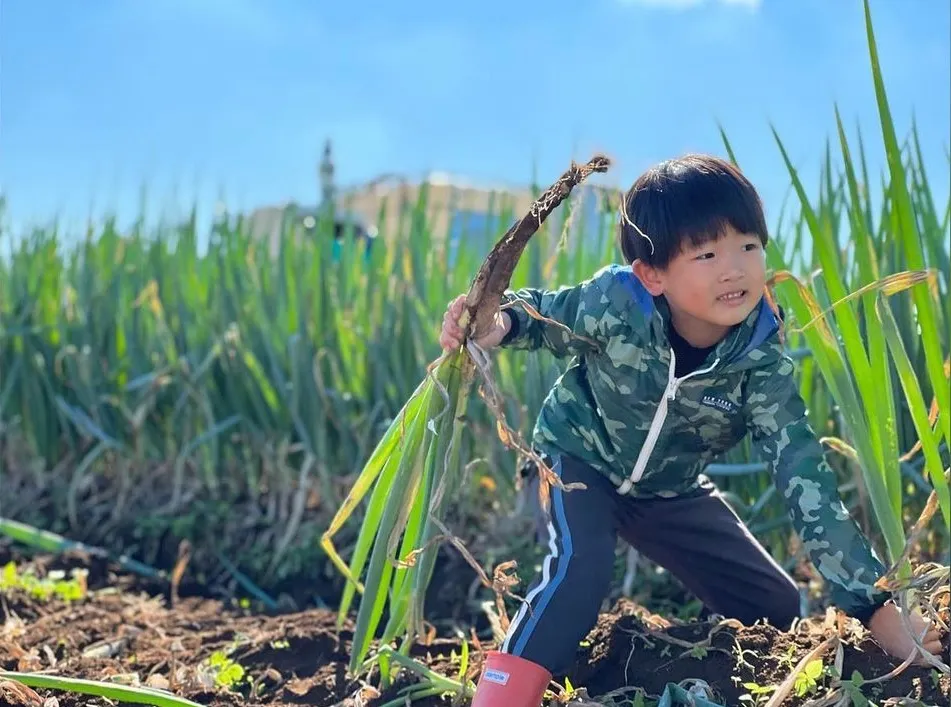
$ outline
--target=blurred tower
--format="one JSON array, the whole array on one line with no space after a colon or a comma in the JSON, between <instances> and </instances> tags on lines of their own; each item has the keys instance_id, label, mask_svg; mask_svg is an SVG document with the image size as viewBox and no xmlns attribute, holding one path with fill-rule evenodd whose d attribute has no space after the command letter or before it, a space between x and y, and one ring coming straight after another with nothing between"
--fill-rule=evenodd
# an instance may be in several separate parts
<instances>
[{"instance_id":1,"label":"blurred tower","mask_svg":"<svg viewBox=\"0 0 951 707\"><path fill-rule=\"evenodd\" d=\"M332 158L332 154L331 140L327 139L325 143L323 155L319 169L319 179L321 187L321 207L325 209L331 208L334 202L335 195L334 176L335 169Z\"/></svg>"}]
</instances>

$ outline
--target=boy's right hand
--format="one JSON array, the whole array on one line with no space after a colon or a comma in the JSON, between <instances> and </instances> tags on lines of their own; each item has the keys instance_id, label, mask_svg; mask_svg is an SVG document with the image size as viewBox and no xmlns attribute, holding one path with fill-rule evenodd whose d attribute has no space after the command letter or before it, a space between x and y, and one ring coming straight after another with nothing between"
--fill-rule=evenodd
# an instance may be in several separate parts
<instances>
[{"instance_id":1,"label":"boy's right hand","mask_svg":"<svg viewBox=\"0 0 951 707\"><path fill-rule=\"evenodd\" d=\"M466 294L461 294L450 302L444 315L442 328L439 340L441 346L446 352L457 349L462 345L464 333L459 323L465 307ZM494 320L494 327L489 333L474 342L486 350L496 347L508 332L511 325L509 315L499 310L496 314Z\"/></svg>"}]
</instances>

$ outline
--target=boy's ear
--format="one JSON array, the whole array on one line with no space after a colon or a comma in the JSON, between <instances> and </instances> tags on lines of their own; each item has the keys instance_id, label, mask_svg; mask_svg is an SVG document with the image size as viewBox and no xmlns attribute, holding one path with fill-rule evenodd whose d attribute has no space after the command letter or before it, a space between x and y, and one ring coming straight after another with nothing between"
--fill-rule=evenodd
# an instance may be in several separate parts
<instances>
[{"instance_id":1,"label":"boy's ear","mask_svg":"<svg viewBox=\"0 0 951 707\"><path fill-rule=\"evenodd\" d=\"M638 259L633 262L632 267L634 273L651 295L656 296L663 294L664 288L664 280L662 272L657 269Z\"/></svg>"}]
</instances>

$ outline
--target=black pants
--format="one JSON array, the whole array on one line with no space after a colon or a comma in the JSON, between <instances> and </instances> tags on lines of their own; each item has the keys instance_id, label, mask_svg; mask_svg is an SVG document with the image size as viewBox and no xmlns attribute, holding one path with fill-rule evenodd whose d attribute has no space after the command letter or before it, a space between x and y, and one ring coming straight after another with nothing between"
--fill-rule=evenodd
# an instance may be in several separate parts
<instances>
[{"instance_id":1,"label":"black pants","mask_svg":"<svg viewBox=\"0 0 951 707\"><path fill-rule=\"evenodd\" d=\"M566 492L551 486L550 520L547 524L548 555L512 622L501 650L544 666L556 676L568 669L579 643L594 625L613 576L616 543L619 536L647 557L672 573L713 612L749 624L764 618L772 625L785 630L799 614L800 596L794 581L766 552L716 490L670 499L636 499L619 495L610 480L574 458L562 457L552 460L551 468L565 483L583 482L588 488Z\"/></svg>"}]
</instances>

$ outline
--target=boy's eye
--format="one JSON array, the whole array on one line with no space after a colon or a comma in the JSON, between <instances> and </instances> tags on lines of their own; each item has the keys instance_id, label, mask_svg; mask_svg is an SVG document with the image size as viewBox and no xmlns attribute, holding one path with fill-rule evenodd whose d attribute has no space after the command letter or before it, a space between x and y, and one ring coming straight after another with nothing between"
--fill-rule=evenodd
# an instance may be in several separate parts
<instances>
[{"instance_id":1,"label":"boy's eye","mask_svg":"<svg viewBox=\"0 0 951 707\"><path fill-rule=\"evenodd\" d=\"M754 243L746 244L745 248L748 250L759 250L761 245L757 242L758 243Z\"/></svg>"},{"instance_id":2,"label":"boy's eye","mask_svg":"<svg viewBox=\"0 0 951 707\"><path fill-rule=\"evenodd\" d=\"M696 260L702 260L714 257L714 253L710 252L706 252L700 254L695 257Z\"/></svg>"}]
</instances>

